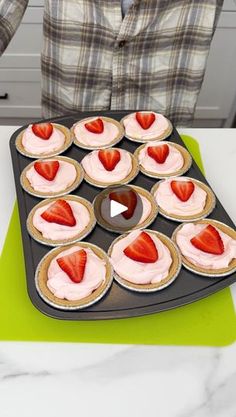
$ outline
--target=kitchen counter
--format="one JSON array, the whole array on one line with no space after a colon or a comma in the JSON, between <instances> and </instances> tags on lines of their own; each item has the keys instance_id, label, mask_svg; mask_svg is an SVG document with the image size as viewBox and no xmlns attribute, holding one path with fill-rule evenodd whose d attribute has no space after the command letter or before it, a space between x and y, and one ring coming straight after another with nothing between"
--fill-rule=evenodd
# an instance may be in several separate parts
<instances>
[{"instance_id":1,"label":"kitchen counter","mask_svg":"<svg viewBox=\"0 0 236 417\"><path fill-rule=\"evenodd\" d=\"M235 395L236 377L236 344L222 348L179 347L157 346L140 346L81 344L0 342L0 397L1 417L23 417L40 416L63 417L68 414L75 413L99 417L142 416L183 417L236 417L236 399ZM236 222L235 186L236 166L236 131L232 129L184 129L183 132L197 138L200 146L207 179L231 217ZM15 191L8 144L10 136L18 127L2 126L0 130L0 211L1 215L0 246L1 251L5 238L15 199ZM236 284L230 287L236 304Z\"/></svg>"}]
</instances>

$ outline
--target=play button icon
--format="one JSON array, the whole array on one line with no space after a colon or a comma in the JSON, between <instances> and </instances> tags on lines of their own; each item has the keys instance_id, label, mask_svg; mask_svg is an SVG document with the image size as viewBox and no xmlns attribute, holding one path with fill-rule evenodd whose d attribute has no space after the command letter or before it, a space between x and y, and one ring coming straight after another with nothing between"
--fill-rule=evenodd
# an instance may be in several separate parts
<instances>
[{"instance_id":1,"label":"play button icon","mask_svg":"<svg viewBox=\"0 0 236 417\"><path fill-rule=\"evenodd\" d=\"M142 199L134 187L126 185L128 186L116 186L107 188L97 195L94 201L94 209L97 222L106 229L118 233L124 233L133 229L137 226L142 216L143 210L143 206Z\"/></svg>"},{"instance_id":2,"label":"play button icon","mask_svg":"<svg viewBox=\"0 0 236 417\"><path fill-rule=\"evenodd\" d=\"M111 199L110 206L110 217L112 218L126 211L127 211L128 207L118 202Z\"/></svg>"}]
</instances>

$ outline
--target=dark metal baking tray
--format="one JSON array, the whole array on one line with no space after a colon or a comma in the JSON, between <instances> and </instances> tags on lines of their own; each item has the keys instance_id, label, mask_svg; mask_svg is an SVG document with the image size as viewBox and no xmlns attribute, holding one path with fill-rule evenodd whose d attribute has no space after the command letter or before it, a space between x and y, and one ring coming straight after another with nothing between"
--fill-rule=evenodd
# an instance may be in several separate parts
<instances>
[{"instance_id":1,"label":"dark metal baking tray","mask_svg":"<svg viewBox=\"0 0 236 417\"><path fill-rule=\"evenodd\" d=\"M35 307L45 314L54 318L69 320L92 320L121 318L139 316L162 311L180 306L197 300L207 296L231 284L236 281L236 273L232 274L227 277L215 278L210 278L198 276L182 267L180 274L173 284L161 291L149 294L132 292L113 282L111 289L103 299L96 304L81 311L63 311L52 307L43 301L36 290L34 279L36 267L44 255L51 249L33 240L26 231L26 219L31 209L39 202L38 198L28 195L21 187L19 178L22 171L32 160L19 154L15 147L15 140L20 131L26 127L22 127L11 136L10 144L19 210L26 270L27 287L29 296ZM98 114L112 117L119 120L131 111L104 111L102 112L79 112L65 117L55 118L49 120L60 123L70 128L75 122L86 117L93 116ZM94 230L85 240L98 245L106 251L117 235L103 229L97 225ZM177 227L178 223L165 219L159 214L154 223L149 227L164 233L170 237L173 231ZM84 181L77 190L72 193L82 196L92 202L94 198L100 190L88 184ZM216 219L230 226L235 226L217 198L216 207L209 217ZM156 181L140 173L132 183L150 190ZM63 154L80 161L88 151L80 149L74 145ZM208 183L193 160L192 166L186 175ZM133 153L140 144L132 142L124 138L117 146L119 146ZM168 140L184 145L175 128Z\"/></svg>"}]
</instances>

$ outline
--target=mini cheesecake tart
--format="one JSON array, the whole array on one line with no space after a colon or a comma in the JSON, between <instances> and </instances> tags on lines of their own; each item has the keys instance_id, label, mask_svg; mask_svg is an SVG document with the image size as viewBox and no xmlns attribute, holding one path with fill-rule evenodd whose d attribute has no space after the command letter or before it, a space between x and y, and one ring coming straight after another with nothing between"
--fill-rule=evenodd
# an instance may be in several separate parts
<instances>
[{"instance_id":1,"label":"mini cheesecake tart","mask_svg":"<svg viewBox=\"0 0 236 417\"><path fill-rule=\"evenodd\" d=\"M101 188L105 188L111 185L122 184L127 184L135 178L139 172L139 165L136 157L126 150L118 148L111 148L107 149L95 150L85 156L81 162L81 164L85 172L84 177L85 181L94 186Z\"/></svg>"},{"instance_id":2,"label":"mini cheesecake tart","mask_svg":"<svg viewBox=\"0 0 236 417\"><path fill-rule=\"evenodd\" d=\"M171 284L177 277L181 268L181 257L178 249L171 239L163 234L153 230L147 229L142 231L134 231L123 235L114 240L108 251L111 263L114 269L114 278L120 285L130 290L138 292L154 292L163 289Z\"/></svg>"},{"instance_id":3,"label":"mini cheesecake tart","mask_svg":"<svg viewBox=\"0 0 236 417\"><path fill-rule=\"evenodd\" d=\"M189 177L174 177L157 182L152 188L151 191L159 207L160 214L169 219L180 222L188 222L204 218L208 216L212 212L215 207L216 201L215 196L211 189L207 185L200 181Z\"/></svg>"},{"instance_id":4,"label":"mini cheesecake tart","mask_svg":"<svg viewBox=\"0 0 236 417\"><path fill-rule=\"evenodd\" d=\"M155 200L151 194L145 189L139 186L129 185L129 190L124 190L125 193L134 191L134 194L138 194L139 198L135 206L135 202L133 202L132 198L122 198L122 194L115 200L119 203L129 207L134 212L131 218L126 218L122 213L113 217L111 225L110 221L109 213L110 209L110 200L109 195L111 192L110 188L103 191L95 197L93 204L96 215L97 223L106 230L121 234L128 231L132 230L141 229L148 227L154 221L158 214L158 207ZM137 211L141 213L141 216L137 224L132 222L132 217L136 219L137 215ZM120 186L118 189L120 190Z\"/></svg>"},{"instance_id":5,"label":"mini cheesecake tart","mask_svg":"<svg viewBox=\"0 0 236 417\"><path fill-rule=\"evenodd\" d=\"M26 166L21 175L20 180L22 188L28 193L39 198L49 198L61 196L68 194L75 190L80 185L83 180L84 174L83 168L81 166L76 160L62 156L59 156L48 159L38 160L33 162Z\"/></svg>"},{"instance_id":6,"label":"mini cheesecake tart","mask_svg":"<svg viewBox=\"0 0 236 417\"><path fill-rule=\"evenodd\" d=\"M81 240L87 236L93 229L95 227L96 221L92 204L87 200L81 197L74 195L68 195L61 199L56 198L43 200L32 209L27 218L27 230L33 239L45 245L52 246L56 246L67 245Z\"/></svg>"},{"instance_id":7,"label":"mini cheesecake tart","mask_svg":"<svg viewBox=\"0 0 236 417\"><path fill-rule=\"evenodd\" d=\"M113 270L108 257L102 249L95 245L85 242L80 242L70 246L55 248L46 254L40 262L37 268L35 276L35 281L37 290L43 300L50 305L59 309L68 310L76 310L85 308L99 301L107 292L112 284L113 276Z\"/></svg>"},{"instance_id":8,"label":"mini cheesecake tart","mask_svg":"<svg viewBox=\"0 0 236 417\"><path fill-rule=\"evenodd\" d=\"M159 141L167 138L172 133L173 127L170 121L164 116L162 114L150 111L141 111L132 113L122 118L121 123L124 127L125 131L125 136L130 140L136 142L141 142L143 143L151 141Z\"/></svg>"},{"instance_id":9,"label":"mini cheesecake tart","mask_svg":"<svg viewBox=\"0 0 236 417\"><path fill-rule=\"evenodd\" d=\"M188 171L191 166L192 162L191 156L187 150L182 146L178 144L171 142L166 141L164 142L154 142L156 141L144 144L137 148L134 154L137 158L139 162L140 167L140 171L144 174L150 177L155 178L162 179L170 177L183 175L184 173Z\"/></svg>"},{"instance_id":10,"label":"mini cheesecake tart","mask_svg":"<svg viewBox=\"0 0 236 417\"><path fill-rule=\"evenodd\" d=\"M97 149L102 149L113 146L119 142L124 136L124 130L121 124L116 120L108 117L102 116L94 116L79 121L72 126L71 130L74 141L74 144L81 148L90 150Z\"/></svg>"},{"instance_id":11,"label":"mini cheesecake tart","mask_svg":"<svg viewBox=\"0 0 236 417\"><path fill-rule=\"evenodd\" d=\"M173 241L177 244L182 256L182 261L185 268L199 275L210 277L221 277L226 276L236 271L236 232L230 227L219 221L211 219L203 219L196 222L183 224L179 225L175 230L172 236Z\"/></svg>"},{"instance_id":12,"label":"mini cheesecake tart","mask_svg":"<svg viewBox=\"0 0 236 417\"><path fill-rule=\"evenodd\" d=\"M67 150L71 146L73 141L71 133L69 129L61 124L45 122L43 123L31 124L18 135L15 142L17 150L23 155L33 159L46 158L60 154Z\"/></svg>"}]
</instances>

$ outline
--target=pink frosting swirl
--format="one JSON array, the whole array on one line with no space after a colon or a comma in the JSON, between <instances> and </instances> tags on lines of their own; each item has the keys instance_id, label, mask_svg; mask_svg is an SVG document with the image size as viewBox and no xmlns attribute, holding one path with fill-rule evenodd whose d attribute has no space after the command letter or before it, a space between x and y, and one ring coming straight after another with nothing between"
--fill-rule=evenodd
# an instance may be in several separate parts
<instances>
[{"instance_id":1,"label":"pink frosting swirl","mask_svg":"<svg viewBox=\"0 0 236 417\"><path fill-rule=\"evenodd\" d=\"M215 270L228 267L232 259L236 258L236 241L216 227L214 226L219 233L224 245L224 251L221 255L217 255L204 252L194 246L190 241L190 240L208 226L205 224L201 224L185 223L181 228L176 235L176 241L182 253L190 262L196 266L208 269L213 269Z\"/></svg>"},{"instance_id":2,"label":"pink frosting swirl","mask_svg":"<svg viewBox=\"0 0 236 417\"><path fill-rule=\"evenodd\" d=\"M84 230L89 223L90 219L90 215L88 210L82 203L70 200L67 201L71 208L74 216L76 220L75 226L71 226L61 225L56 223L52 223L48 222L41 217L41 214L49 208L54 202L50 203L39 208L35 212L33 218L33 224L35 228L41 232L44 238L54 240L63 240L72 238Z\"/></svg>"},{"instance_id":3,"label":"pink frosting swirl","mask_svg":"<svg viewBox=\"0 0 236 417\"><path fill-rule=\"evenodd\" d=\"M42 176L35 170L34 166L30 166L32 167L26 171L26 177L30 183L31 187L36 191L47 193L47 192L52 193L59 192L64 190L74 183L77 174L74 165L68 162L64 161L59 161L59 168L55 177L52 181L49 181Z\"/></svg>"},{"instance_id":4,"label":"pink frosting swirl","mask_svg":"<svg viewBox=\"0 0 236 417\"><path fill-rule=\"evenodd\" d=\"M107 171L100 160L98 156L99 151L95 150L86 155L81 162L82 165L87 175L91 178L102 183L116 183L122 180L128 176L132 169L132 160L129 152L125 150L119 149L120 155L121 156L120 160L112 171Z\"/></svg>"},{"instance_id":5,"label":"pink frosting swirl","mask_svg":"<svg viewBox=\"0 0 236 417\"><path fill-rule=\"evenodd\" d=\"M161 142L157 142L153 142L147 143L144 147L139 153L138 157L140 165L142 165L145 170L155 173L169 174L175 172L179 170L183 167L184 161L181 152L175 147L168 144L169 150L169 154L166 159L164 163L161 164L157 162L152 158L148 154L147 150L149 146L161 146L164 144Z\"/></svg>"},{"instance_id":6,"label":"pink frosting swirl","mask_svg":"<svg viewBox=\"0 0 236 417\"><path fill-rule=\"evenodd\" d=\"M58 129L54 126L53 125L53 130L52 134L48 140L44 140L37 136L36 136L32 130L32 125L29 125L27 129L24 132L22 138L22 144L26 151L32 154L39 155L41 155L49 153L56 151L62 147L64 145L65 141L65 135Z\"/></svg>"},{"instance_id":7,"label":"pink frosting swirl","mask_svg":"<svg viewBox=\"0 0 236 417\"><path fill-rule=\"evenodd\" d=\"M88 123L88 120L84 121L83 120L79 122L74 125L74 132L77 140L81 143L85 145L92 146L102 146L107 145L113 141L118 135L119 134L119 130L117 126L113 123L107 121L103 119L104 128L103 132L98 134L97 133L93 133L87 130L85 126L86 123ZM96 119L98 118L96 117L89 119L89 123Z\"/></svg>"},{"instance_id":8,"label":"pink frosting swirl","mask_svg":"<svg viewBox=\"0 0 236 417\"><path fill-rule=\"evenodd\" d=\"M57 297L61 299L66 299L71 301L75 300L79 300L88 296L96 289L100 286L105 279L106 273L106 265L104 261L100 258L89 248L84 248L77 246L71 248L59 253L51 262L48 269L48 278L47 285L50 291ZM57 262L56 259L70 254L79 250L84 249L87 254L87 260L84 273L83 280L79 283L74 283L68 276L60 267Z\"/></svg>"},{"instance_id":9,"label":"pink frosting swirl","mask_svg":"<svg viewBox=\"0 0 236 417\"><path fill-rule=\"evenodd\" d=\"M168 276L169 270L172 263L172 258L169 250L167 246L162 243L160 239L154 234L150 234L151 237L158 251L158 260L154 263L147 263L137 262L131 259L124 254L123 250L137 238L141 232L140 230L136 230L131 232L125 237L117 241L114 245L111 254L110 259L114 269L117 274L122 278L130 282L137 284L153 284L159 282Z\"/></svg>"},{"instance_id":10,"label":"pink frosting swirl","mask_svg":"<svg viewBox=\"0 0 236 417\"><path fill-rule=\"evenodd\" d=\"M167 130L169 126L169 122L168 121L163 115L158 113L152 112L156 116L155 120L149 128L145 130L141 126L136 119L136 113L133 113L126 117L123 122L125 127L125 131L127 135L134 139L147 140L147 141L152 139L157 138L163 134Z\"/></svg>"},{"instance_id":11,"label":"pink frosting swirl","mask_svg":"<svg viewBox=\"0 0 236 417\"><path fill-rule=\"evenodd\" d=\"M201 213L205 206L206 200L207 195L205 191L194 182L195 187L193 192L189 199L185 202L181 201L174 193L171 188L170 184L173 179L167 179L161 182L160 183L154 195L156 199L158 205L167 213L171 215L181 215L179 216L188 215L193 215ZM184 177L178 177L177 181L188 181L192 179Z\"/></svg>"}]
</instances>

